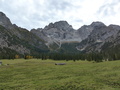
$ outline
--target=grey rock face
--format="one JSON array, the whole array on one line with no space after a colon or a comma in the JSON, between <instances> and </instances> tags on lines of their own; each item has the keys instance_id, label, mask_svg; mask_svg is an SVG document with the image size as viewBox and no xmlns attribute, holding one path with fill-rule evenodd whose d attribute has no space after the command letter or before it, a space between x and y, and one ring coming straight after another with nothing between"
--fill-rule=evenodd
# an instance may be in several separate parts
<instances>
[{"instance_id":1,"label":"grey rock face","mask_svg":"<svg viewBox=\"0 0 120 90\"><path fill-rule=\"evenodd\" d=\"M79 48L80 51L93 52L93 51L96 52L94 51L100 52L101 51L103 46L104 46L105 43L109 42L110 43L114 43L112 42L116 41L116 39L120 36L118 35L120 31L120 26L114 25L112 25L108 26L108 27L103 24L93 23L95 24L90 26L94 27L91 33L88 37L89 38L87 38L81 42L79 46L76 48ZM118 42L120 42L119 40ZM114 44L115 46L115 43Z\"/></svg>"},{"instance_id":2,"label":"grey rock face","mask_svg":"<svg viewBox=\"0 0 120 90\"><path fill-rule=\"evenodd\" d=\"M91 33L94 29L99 29L107 26L103 23L101 22L96 21L98 22L94 22L90 24L92 25L85 25L78 29L77 32L79 34L79 38L80 36L82 40L86 39Z\"/></svg>"},{"instance_id":3,"label":"grey rock face","mask_svg":"<svg viewBox=\"0 0 120 90\"><path fill-rule=\"evenodd\" d=\"M49 48L49 45L54 44L54 43L58 45L58 48L60 48L62 43L81 42L81 37L79 37L78 32L77 34L76 30L73 29L71 25L70 25L65 21L58 21L60 22L51 23L43 29L31 30L31 32L43 39L45 42L46 40L46 44Z\"/></svg>"},{"instance_id":4,"label":"grey rock face","mask_svg":"<svg viewBox=\"0 0 120 90\"><path fill-rule=\"evenodd\" d=\"M15 44L17 43L13 40L17 40L16 41L18 40L14 38L13 35L4 28L2 30L0 27L0 47L1 49L6 48L17 51L18 53L23 54L27 53L30 54L30 50L25 47L19 43ZM16 43L13 43L14 42Z\"/></svg>"},{"instance_id":5,"label":"grey rock face","mask_svg":"<svg viewBox=\"0 0 120 90\"><path fill-rule=\"evenodd\" d=\"M12 24L9 19L10 18L6 17L6 15L4 13L0 12L0 25L1 25L5 27L10 29L13 28Z\"/></svg>"},{"instance_id":6,"label":"grey rock face","mask_svg":"<svg viewBox=\"0 0 120 90\"><path fill-rule=\"evenodd\" d=\"M93 22L90 26L94 28L100 28L106 26L104 23L97 21L95 22Z\"/></svg>"},{"instance_id":7,"label":"grey rock face","mask_svg":"<svg viewBox=\"0 0 120 90\"><path fill-rule=\"evenodd\" d=\"M57 28L58 30L69 31L73 30L72 26L70 25L65 21L61 21L57 22L53 23L55 24L51 23L43 29L48 30L52 28Z\"/></svg>"},{"instance_id":8,"label":"grey rock face","mask_svg":"<svg viewBox=\"0 0 120 90\"><path fill-rule=\"evenodd\" d=\"M29 32L33 33L38 36L38 37L46 42L48 41L48 37L47 37L45 33L44 35L43 29L39 28L40 29L33 29Z\"/></svg>"},{"instance_id":9,"label":"grey rock face","mask_svg":"<svg viewBox=\"0 0 120 90\"><path fill-rule=\"evenodd\" d=\"M82 40L86 39L90 34L93 30L93 27L89 25L90 26L85 25L83 26L79 29L78 29L77 33L78 31L79 37L81 37Z\"/></svg>"},{"instance_id":10,"label":"grey rock face","mask_svg":"<svg viewBox=\"0 0 120 90\"><path fill-rule=\"evenodd\" d=\"M65 21L61 21L57 22L53 23L55 24L51 23L43 29L43 32L47 37L62 41L65 40L72 39L74 32L74 30L71 25L70 25Z\"/></svg>"},{"instance_id":11,"label":"grey rock face","mask_svg":"<svg viewBox=\"0 0 120 90\"><path fill-rule=\"evenodd\" d=\"M20 54L30 54L34 52L37 53L41 51L47 51L48 49L46 45L45 45L43 40L36 35L23 28L21 28L14 24L12 24L8 17L4 14L5 13L0 12L0 49L1 49L6 52L6 51L2 49L5 48L6 48L6 50L8 49L9 51L9 49L19 53ZM34 50L38 50L38 52L36 51Z\"/></svg>"},{"instance_id":12,"label":"grey rock face","mask_svg":"<svg viewBox=\"0 0 120 90\"><path fill-rule=\"evenodd\" d=\"M111 34L107 34L107 36L105 33L107 33L109 29L107 30L106 31L107 26L104 23L100 22L94 22L90 25L85 25L78 29L79 30L74 30L71 25L70 25L65 21L58 21L60 22L51 23L43 29L32 30L30 31L44 40L46 41L46 44L49 48L49 44L50 45L54 43L58 45L60 49L61 45L61 44L66 43L72 43L77 42L79 43L84 40L88 38L89 38L88 41L89 43L92 39L93 40L96 42L101 42L103 41L110 36L111 36L112 33L111 31ZM76 47L79 51L81 46L82 47L82 51L84 47L84 50L86 46L87 48L88 44L87 45L87 46L85 45L82 46L83 45L77 46L79 47ZM104 33L105 35L103 35Z\"/></svg>"}]
</instances>

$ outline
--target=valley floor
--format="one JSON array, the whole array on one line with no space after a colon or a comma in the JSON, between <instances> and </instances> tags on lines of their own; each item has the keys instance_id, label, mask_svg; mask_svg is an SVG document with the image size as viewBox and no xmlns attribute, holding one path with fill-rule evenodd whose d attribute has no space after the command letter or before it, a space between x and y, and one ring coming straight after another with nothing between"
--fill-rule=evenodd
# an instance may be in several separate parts
<instances>
[{"instance_id":1,"label":"valley floor","mask_svg":"<svg viewBox=\"0 0 120 90\"><path fill-rule=\"evenodd\" d=\"M61 61L46 60L34 59L27 60L21 59L17 59L13 60L0 60L1 61L3 62L3 65L0 66L0 90L120 90L120 61L112 61L106 62L96 63L85 61ZM66 63L66 65L55 65L55 63Z\"/></svg>"}]
</instances>

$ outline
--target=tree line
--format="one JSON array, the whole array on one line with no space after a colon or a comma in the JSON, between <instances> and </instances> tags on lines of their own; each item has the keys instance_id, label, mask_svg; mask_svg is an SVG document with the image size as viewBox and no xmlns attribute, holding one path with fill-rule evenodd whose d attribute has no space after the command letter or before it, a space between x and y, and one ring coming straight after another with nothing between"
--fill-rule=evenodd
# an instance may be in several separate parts
<instances>
[{"instance_id":1,"label":"tree line","mask_svg":"<svg viewBox=\"0 0 120 90\"><path fill-rule=\"evenodd\" d=\"M98 62L107 61L120 60L120 53L86 53L88 54L80 53L75 54L71 53L73 54L69 53L71 54L65 53L67 54L63 53L65 54L57 53L44 54L46 53L42 54L41 54L37 56L34 56L34 58L45 60L47 59L58 60L67 60L65 61L71 60L75 61L78 60L82 60L93 61Z\"/></svg>"},{"instance_id":2,"label":"tree line","mask_svg":"<svg viewBox=\"0 0 120 90\"><path fill-rule=\"evenodd\" d=\"M17 54L13 54L9 55L11 54L7 55L0 55L0 59L20 59L18 58L30 59L35 58L44 60L48 59L57 60L67 60L65 61L74 60L72 61L81 60L86 60L91 61L102 62L103 60L108 61L116 60L120 60L120 53L110 53L106 52L108 53L86 53L88 54L83 53L79 53L75 54L71 53L41 53L37 55L26 55L28 54L24 55Z\"/></svg>"}]
</instances>

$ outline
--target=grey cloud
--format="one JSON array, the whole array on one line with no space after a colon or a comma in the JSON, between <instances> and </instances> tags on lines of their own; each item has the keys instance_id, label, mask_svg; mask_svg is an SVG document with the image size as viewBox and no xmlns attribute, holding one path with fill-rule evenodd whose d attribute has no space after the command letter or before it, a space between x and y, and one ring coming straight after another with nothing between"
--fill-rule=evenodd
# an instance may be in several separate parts
<instances>
[{"instance_id":1,"label":"grey cloud","mask_svg":"<svg viewBox=\"0 0 120 90\"><path fill-rule=\"evenodd\" d=\"M75 22L78 22L83 23L83 20L81 19L77 19L79 20L75 20Z\"/></svg>"},{"instance_id":2,"label":"grey cloud","mask_svg":"<svg viewBox=\"0 0 120 90\"><path fill-rule=\"evenodd\" d=\"M42 5L38 2L34 2L34 7L36 11L33 15L32 13L29 18L33 19L31 20L47 21L49 22L57 20L65 15L64 14L64 12L69 12L67 11L71 9L68 9L72 7L72 4L66 0L61 0L59 1L55 0L51 0L47 1L49 0L44 0L44 5ZM62 16L58 13L61 12L63 15L63 16Z\"/></svg>"},{"instance_id":3,"label":"grey cloud","mask_svg":"<svg viewBox=\"0 0 120 90\"><path fill-rule=\"evenodd\" d=\"M28 18L30 18L32 20L40 22L43 21L48 21L50 17L51 16L45 15L42 16L38 14L33 15L35 14L32 15Z\"/></svg>"},{"instance_id":4,"label":"grey cloud","mask_svg":"<svg viewBox=\"0 0 120 90\"><path fill-rule=\"evenodd\" d=\"M49 3L49 5L50 9L63 10L68 9L66 8L72 7L72 4L70 2L63 0L58 1L56 0L50 0Z\"/></svg>"},{"instance_id":5,"label":"grey cloud","mask_svg":"<svg viewBox=\"0 0 120 90\"><path fill-rule=\"evenodd\" d=\"M51 13L55 15L59 14L56 12L63 12L61 13L68 12L69 14L70 11L78 7L76 6L74 6L70 1L66 0L58 0L60 1L54 0L49 0L47 3L46 7L50 9L49 10L48 14L52 14ZM79 5L79 7L80 7L80 6Z\"/></svg>"},{"instance_id":6,"label":"grey cloud","mask_svg":"<svg viewBox=\"0 0 120 90\"><path fill-rule=\"evenodd\" d=\"M101 6L99 10L98 9L98 13L103 15L104 16L115 15L116 13L114 10L114 6L113 6L109 4Z\"/></svg>"},{"instance_id":7,"label":"grey cloud","mask_svg":"<svg viewBox=\"0 0 120 90\"><path fill-rule=\"evenodd\" d=\"M67 12L69 13L69 9L70 11L72 7L73 9L74 7L71 3L66 0L56 1L58 0L51 0L47 1L45 0L44 5L45 3L45 7L41 5L40 4L35 2L36 7L35 5L35 7L36 9L41 10L40 7L41 9L42 7L42 11L39 11L39 14L38 12L31 16L32 19L42 21L40 22L45 21L51 22L55 21L60 20L64 17L64 13ZM59 12L62 14L61 16L59 13ZM42 14L43 13L45 14Z\"/></svg>"},{"instance_id":8,"label":"grey cloud","mask_svg":"<svg viewBox=\"0 0 120 90\"><path fill-rule=\"evenodd\" d=\"M98 11L96 12L99 14L104 16L108 16L115 15L117 12L116 13L114 7L120 3L120 1L118 0L113 0L110 4L109 2L107 3L106 3L100 7Z\"/></svg>"}]
</instances>

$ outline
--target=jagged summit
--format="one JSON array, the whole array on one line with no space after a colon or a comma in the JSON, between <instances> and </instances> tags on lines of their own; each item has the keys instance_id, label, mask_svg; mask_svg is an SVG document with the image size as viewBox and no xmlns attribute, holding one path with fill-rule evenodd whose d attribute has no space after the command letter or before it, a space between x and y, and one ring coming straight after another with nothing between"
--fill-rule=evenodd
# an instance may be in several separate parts
<instances>
[{"instance_id":1,"label":"jagged summit","mask_svg":"<svg viewBox=\"0 0 120 90\"><path fill-rule=\"evenodd\" d=\"M104 23L97 21L96 22L92 22L91 25L93 27L102 27L106 26Z\"/></svg>"},{"instance_id":2,"label":"jagged summit","mask_svg":"<svg viewBox=\"0 0 120 90\"><path fill-rule=\"evenodd\" d=\"M0 16L7 16L2 12L0 11Z\"/></svg>"},{"instance_id":3,"label":"jagged summit","mask_svg":"<svg viewBox=\"0 0 120 90\"><path fill-rule=\"evenodd\" d=\"M9 18L2 12L0 12L0 25L1 25L7 28L11 29L12 28L12 24Z\"/></svg>"},{"instance_id":4,"label":"jagged summit","mask_svg":"<svg viewBox=\"0 0 120 90\"><path fill-rule=\"evenodd\" d=\"M120 26L118 25L110 24L108 27L118 30L120 30Z\"/></svg>"},{"instance_id":5,"label":"jagged summit","mask_svg":"<svg viewBox=\"0 0 120 90\"><path fill-rule=\"evenodd\" d=\"M56 22L54 23L55 27L59 28L57 29L68 30L73 30L72 25L69 25L67 21L58 21L60 22Z\"/></svg>"},{"instance_id":6,"label":"jagged summit","mask_svg":"<svg viewBox=\"0 0 120 90\"><path fill-rule=\"evenodd\" d=\"M57 21L59 22L51 23L47 26L43 29L45 29L56 28L60 30L69 31L73 30L72 26L67 23L69 22L65 21Z\"/></svg>"}]
</instances>

